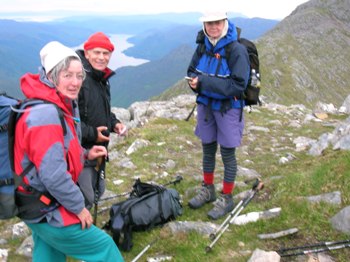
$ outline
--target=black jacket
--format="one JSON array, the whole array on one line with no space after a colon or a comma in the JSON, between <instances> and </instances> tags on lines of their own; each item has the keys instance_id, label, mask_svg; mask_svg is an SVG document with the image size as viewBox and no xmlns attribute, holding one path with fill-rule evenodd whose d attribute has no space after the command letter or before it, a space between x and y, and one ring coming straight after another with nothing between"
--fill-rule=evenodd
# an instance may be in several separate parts
<instances>
[{"instance_id":1,"label":"black jacket","mask_svg":"<svg viewBox=\"0 0 350 262\"><path fill-rule=\"evenodd\" d=\"M111 112L111 106L110 87L108 79L114 75L114 71L107 68L106 72L99 71L94 69L87 60L84 55L84 50L78 50L77 53L81 59L86 73L86 77L80 90L78 102L81 121L82 135L82 146L86 148L90 148L94 145L96 145L97 131L97 126L107 126L109 131L112 132L116 123L120 122L116 117L114 113ZM103 144L107 147L109 144Z\"/></svg>"}]
</instances>

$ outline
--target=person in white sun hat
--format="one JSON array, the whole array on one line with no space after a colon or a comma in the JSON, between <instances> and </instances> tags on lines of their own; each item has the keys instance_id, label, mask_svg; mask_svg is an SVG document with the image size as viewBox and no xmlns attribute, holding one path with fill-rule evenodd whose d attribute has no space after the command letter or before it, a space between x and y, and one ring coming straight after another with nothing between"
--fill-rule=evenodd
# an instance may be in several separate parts
<instances>
[{"instance_id":1,"label":"person in white sun hat","mask_svg":"<svg viewBox=\"0 0 350 262\"><path fill-rule=\"evenodd\" d=\"M248 82L250 70L249 58L246 48L238 42L236 27L228 18L226 12L216 11L211 11L203 14L200 20L203 24L203 29L198 33L196 42L198 45L187 70L187 76L191 78L188 83L190 87L197 95L197 122L195 133L201 140L203 153L202 165L203 179L202 186L198 192L188 203L191 208L196 209L201 207L207 203L214 202L214 207L207 213L210 219L219 219L234 209L232 194L237 171L236 149L241 143L244 125L244 118L243 111L244 103L243 94ZM224 167L224 171L221 194L219 198L216 197L214 182L214 174L217 148L220 144L220 152ZM226 57L225 47L231 45L230 57Z\"/></svg>"}]
</instances>

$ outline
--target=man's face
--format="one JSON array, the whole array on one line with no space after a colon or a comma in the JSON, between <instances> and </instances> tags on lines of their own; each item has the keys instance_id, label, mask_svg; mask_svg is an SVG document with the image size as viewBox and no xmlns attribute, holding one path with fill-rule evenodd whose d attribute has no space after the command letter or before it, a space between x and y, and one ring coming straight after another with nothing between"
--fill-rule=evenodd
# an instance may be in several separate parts
<instances>
[{"instance_id":1,"label":"man's face","mask_svg":"<svg viewBox=\"0 0 350 262\"><path fill-rule=\"evenodd\" d=\"M108 65L110 59L112 54L113 53L108 50L103 48L93 48L95 49L85 50L85 57L89 62L94 69L102 71L105 70Z\"/></svg>"}]
</instances>

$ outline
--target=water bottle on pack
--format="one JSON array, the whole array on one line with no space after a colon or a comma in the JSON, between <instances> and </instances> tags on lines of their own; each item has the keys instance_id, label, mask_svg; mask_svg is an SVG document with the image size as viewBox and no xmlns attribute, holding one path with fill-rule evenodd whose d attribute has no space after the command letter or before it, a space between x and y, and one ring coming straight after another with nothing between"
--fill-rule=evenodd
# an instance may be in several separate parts
<instances>
[{"instance_id":1,"label":"water bottle on pack","mask_svg":"<svg viewBox=\"0 0 350 262\"><path fill-rule=\"evenodd\" d=\"M260 74L258 73L256 74L257 78L257 85L256 85L259 89L260 87L260 82L261 84L260 79Z\"/></svg>"},{"instance_id":2,"label":"water bottle on pack","mask_svg":"<svg viewBox=\"0 0 350 262\"><path fill-rule=\"evenodd\" d=\"M259 86L258 85L259 80L256 72L255 69L252 69L251 72L251 86L255 87Z\"/></svg>"}]
</instances>

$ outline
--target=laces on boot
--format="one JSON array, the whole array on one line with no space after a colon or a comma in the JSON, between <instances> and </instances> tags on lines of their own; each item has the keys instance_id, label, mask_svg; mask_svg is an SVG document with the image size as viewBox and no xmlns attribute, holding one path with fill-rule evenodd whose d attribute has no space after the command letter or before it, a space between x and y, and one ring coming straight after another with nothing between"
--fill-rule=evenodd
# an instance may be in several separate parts
<instances>
[{"instance_id":1,"label":"laces on boot","mask_svg":"<svg viewBox=\"0 0 350 262\"><path fill-rule=\"evenodd\" d=\"M213 210L216 211L221 211L225 209L227 205L227 203L226 199L222 196L221 196L213 203L214 207Z\"/></svg>"},{"instance_id":2,"label":"laces on boot","mask_svg":"<svg viewBox=\"0 0 350 262\"><path fill-rule=\"evenodd\" d=\"M233 196L229 196L221 195L213 204L213 209L208 212L209 219L210 218L215 220L222 217L228 213L232 210L233 210L234 204L232 199L231 197Z\"/></svg>"},{"instance_id":3,"label":"laces on boot","mask_svg":"<svg viewBox=\"0 0 350 262\"><path fill-rule=\"evenodd\" d=\"M210 193L209 189L205 186L203 186L199 189L197 189L197 194L194 198L199 201L203 201L208 202L210 199Z\"/></svg>"},{"instance_id":4,"label":"laces on boot","mask_svg":"<svg viewBox=\"0 0 350 262\"><path fill-rule=\"evenodd\" d=\"M193 197L189 202L189 206L194 209L196 209L201 207L205 204L214 201L216 198L214 185L207 185L203 184L202 187L196 190L197 195Z\"/></svg>"}]
</instances>

